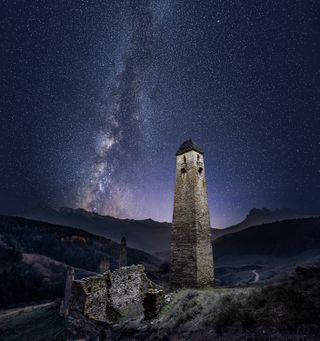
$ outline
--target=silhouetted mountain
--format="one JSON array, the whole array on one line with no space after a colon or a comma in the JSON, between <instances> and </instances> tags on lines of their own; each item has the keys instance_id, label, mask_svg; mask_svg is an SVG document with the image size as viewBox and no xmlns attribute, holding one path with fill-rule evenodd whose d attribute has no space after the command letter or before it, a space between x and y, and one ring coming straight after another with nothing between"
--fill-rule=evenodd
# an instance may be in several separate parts
<instances>
[{"instance_id":1,"label":"silhouetted mountain","mask_svg":"<svg viewBox=\"0 0 320 341\"><path fill-rule=\"evenodd\" d=\"M38 220L55 224L80 228L84 230L110 239L115 241L120 242L122 237L125 236L129 247L133 247L150 253L154 253L160 251L167 250L170 243L170 228L171 224L165 222L161 223L150 219L142 220L120 219L109 216L102 216L96 213L86 211L82 209L73 209L64 207L58 210L48 209L39 209L20 215L26 218Z\"/></svg>"},{"instance_id":2,"label":"silhouetted mountain","mask_svg":"<svg viewBox=\"0 0 320 341\"><path fill-rule=\"evenodd\" d=\"M246 217L243 221L238 224L222 229L215 229L213 236L214 240L224 235L235 232L240 231L248 227L253 226L284 220L302 218L308 216L307 215L295 210L285 208L283 209L278 209L272 210L265 208L260 209L256 208L252 208Z\"/></svg>"},{"instance_id":3,"label":"silhouetted mountain","mask_svg":"<svg viewBox=\"0 0 320 341\"><path fill-rule=\"evenodd\" d=\"M306 218L302 219L286 220L247 228L241 231L225 235L219 238L214 242L215 248L215 256L217 257L233 255L234 256L254 254L282 257L294 256L303 252L314 249L320 249L320 218Z\"/></svg>"}]
</instances>

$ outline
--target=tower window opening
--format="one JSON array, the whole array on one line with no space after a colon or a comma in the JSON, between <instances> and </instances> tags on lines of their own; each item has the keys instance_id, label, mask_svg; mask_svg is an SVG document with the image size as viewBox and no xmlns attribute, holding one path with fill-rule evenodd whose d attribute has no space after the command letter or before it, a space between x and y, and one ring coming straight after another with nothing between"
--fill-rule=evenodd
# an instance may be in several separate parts
<instances>
[{"instance_id":1,"label":"tower window opening","mask_svg":"<svg viewBox=\"0 0 320 341\"><path fill-rule=\"evenodd\" d=\"M182 174L186 173L186 168L181 168L181 172Z\"/></svg>"},{"instance_id":2,"label":"tower window opening","mask_svg":"<svg viewBox=\"0 0 320 341\"><path fill-rule=\"evenodd\" d=\"M200 157L198 153L197 156L197 161L199 161Z\"/></svg>"},{"instance_id":3,"label":"tower window opening","mask_svg":"<svg viewBox=\"0 0 320 341\"><path fill-rule=\"evenodd\" d=\"M186 164L186 156L184 156L184 161Z\"/></svg>"},{"instance_id":4,"label":"tower window opening","mask_svg":"<svg viewBox=\"0 0 320 341\"><path fill-rule=\"evenodd\" d=\"M198 170L199 174L201 174L203 170L203 168L201 166Z\"/></svg>"}]
</instances>

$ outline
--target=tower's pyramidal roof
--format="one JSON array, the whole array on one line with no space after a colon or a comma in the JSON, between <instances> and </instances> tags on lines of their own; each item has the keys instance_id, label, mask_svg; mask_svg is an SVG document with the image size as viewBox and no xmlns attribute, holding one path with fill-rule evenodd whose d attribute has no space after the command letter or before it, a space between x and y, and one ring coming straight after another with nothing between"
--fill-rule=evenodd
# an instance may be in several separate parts
<instances>
[{"instance_id":1,"label":"tower's pyramidal roof","mask_svg":"<svg viewBox=\"0 0 320 341\"><path fill-rule=\"evenodd\" d=\"M188 140L187 140L181 145L176 154L176 155L180 155L192 150L199 152L201 154L203 154L203 152L199 146L191 139L190 139Z\"/></svg>"}]
</instances>

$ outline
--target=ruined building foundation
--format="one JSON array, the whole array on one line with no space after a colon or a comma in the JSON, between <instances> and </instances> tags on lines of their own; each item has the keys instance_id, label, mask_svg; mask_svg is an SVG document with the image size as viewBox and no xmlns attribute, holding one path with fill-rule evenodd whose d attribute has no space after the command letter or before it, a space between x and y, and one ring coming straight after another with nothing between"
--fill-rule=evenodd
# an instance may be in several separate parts
<instances>
[{"instance_id":1,"label":"ruined building foundation","mask_svg":"<svg viewBox=\"0 0 320 341\"><path fill-rule=\"evenodd\" d=\"M170 282L172 288L187 287L200 287L211 286L213 283L213 263L212 242L208 203L206 185L203 152L191 139L182 144L176 154L176 182L174 198L174 206L173 219L171 231L171 277Z\"/></svg>"}]
</instances>

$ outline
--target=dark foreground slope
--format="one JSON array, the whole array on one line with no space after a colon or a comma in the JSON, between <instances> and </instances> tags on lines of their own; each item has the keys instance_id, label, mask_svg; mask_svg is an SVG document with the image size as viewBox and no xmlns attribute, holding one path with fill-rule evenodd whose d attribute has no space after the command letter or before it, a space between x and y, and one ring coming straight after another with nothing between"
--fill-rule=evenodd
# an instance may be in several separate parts
<instances>
[{"instance_id":1,"label":"dark foreground slope","mask_svg":"<svg viewBox=\"0 0 320 341\"><path fill-rule=\"evenodd\" d=\"M169 294L169 303L163 308L158 316L150 322L143 320L142 316L136 319L123 320L111 329L107 329L103 334L108 336L107 340L120 341L135 341L142 340L175 341L179 340L190 341L217 340L227 341L240 340L320 340L320 267L318 266L297 267L290 277L289 281L276 285L259 286L244 288L196 290L184 290ZM58 304L47 307L40 307L30 312L24 312L5 317L0 314L0 332L3 341L24 340L65 340L67 332L63 321L58 315Z\"/></svg>"},{"instance_id":2,"label":"dark foreground slope","mask_svg":"<svg viewBox=\"0 0 320 341\"><path fill-rule=\"evenodd\" d=\"M66 329L66 324L63 318L59 314L60 301L35 306L31 306L18 309L12 309L8 311L0 311L0 333L2 341L27 341L31 340L35 341L46 340L67 340Z\"/></svg>"},{"instance_id":3,"label":"dark foreground slope","mask_svg":"<svg viewBox=\"0 0 320 341\"><path fill-rule=\"evenodd\" d=\"M104 257L109 257L112 269L117 268L120 249L120 245L114 241L77 229L14 217L0 217L0 307L14 304L58 297L62 297L67 266L75 266L77 278L87 276L98 271L100 260ZM157 281L155 277L158 273L160 262L157 258L142 251L128 248L128 264L144 264L150 277Z\"/></svg>"}]
</instances>

